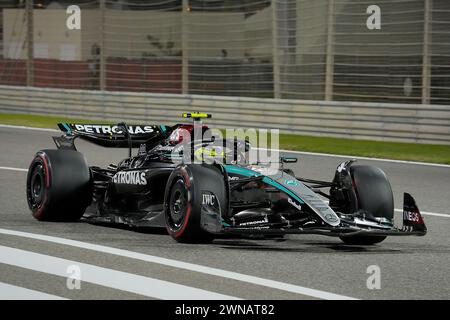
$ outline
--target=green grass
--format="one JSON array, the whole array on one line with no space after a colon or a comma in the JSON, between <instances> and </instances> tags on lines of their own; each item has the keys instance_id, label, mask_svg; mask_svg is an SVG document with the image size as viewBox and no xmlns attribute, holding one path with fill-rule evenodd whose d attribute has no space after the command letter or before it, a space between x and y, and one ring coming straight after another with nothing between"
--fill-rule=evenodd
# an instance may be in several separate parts
<instances>
[{"instance_id":1,"label":"green grass","mask_svg":"<svg viewBox=\"0 0 450 320\"><path fill-rule=\"evenodd\" d=\"M360 156L378 158L426 162L446 164L450 164L450 145L445 145L423 144L375 141L320 137L301 136L291 135L280 135L280 148L282 149L335 154Z\"/></svg>"},{"instance_id":2,"label":"green grass","mask_svg":"<svg viewBox=\"0 0 450 320\"><path fill-rule=\"evenodd\" d=\"M280 149L322 153L348 155L403 160L446 164L450 164L450 145L437 145L374 141L321 137L302 136L285 134L280 134ZM3 124L27 126L43 128L57 128L56 124L59 122L96 123L106 123L106 121L79 119L30 115L8 114L0 114L0 123Z\"/></svg>"},{"instance_id":3,"label":"green grass","mask_svg":"<svg viewBox=\"0 0 450 320\"><path fill-rule=\"evenodd\" d=\"M100 124L105 123L109 123L108 121L96 120L91 120L71 118L59 117L46 116L23 114L0 114L0 122L1 124L25 126L41 128L49 128L58 129L57 123L64 122L87 123L96 123Z\"/></svg>"}]
</instances>

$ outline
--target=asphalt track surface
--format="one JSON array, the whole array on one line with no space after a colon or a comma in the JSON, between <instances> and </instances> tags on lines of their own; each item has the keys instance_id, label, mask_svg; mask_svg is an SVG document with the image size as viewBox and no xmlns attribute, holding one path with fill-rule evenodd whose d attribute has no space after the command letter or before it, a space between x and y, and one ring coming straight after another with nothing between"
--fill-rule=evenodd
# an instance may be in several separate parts
<instances>
[{"instance_id":1,"label":"asphalt track surface","mask_svg":"<svg viewBox=\"0 0 450 320\"><path fill-rule=\"evenodd\" d=\"M378 166L386 172L393 187L396 208L401 208L403 190L413 194L424 215L429 232L425 237L392 237L375 246L346 246L338 239L312 235L288 236L283 240L220 239L206 245L178 244L163 232L144 230L137 232L133 230L92 225L85 223L55 223L39 222L33 219L27 207L25 196L26 170L35 152L40 149L54 148L51 138L54 132L0 127L0 299L16 298L33 299L253 299L326 299L345 298L368 299L450 299L450 187L450 167L364 160L359 162ZM301 161L292 166L297 175L319 179L331 179L338 164L345 159L339 157L297 154ZM104 165L117 162L126 156L125 149L106 149L79 140L77 146L86 156L91 165ZM367 268L373 264L380 268L381 289L367 289ZM81 279L80 289L69 289L67 283L75 283L67 277L71 275L70 265L79 268ZM401 213L396 211L396 222L401 225Z\"/></svg>"}]
</instances>

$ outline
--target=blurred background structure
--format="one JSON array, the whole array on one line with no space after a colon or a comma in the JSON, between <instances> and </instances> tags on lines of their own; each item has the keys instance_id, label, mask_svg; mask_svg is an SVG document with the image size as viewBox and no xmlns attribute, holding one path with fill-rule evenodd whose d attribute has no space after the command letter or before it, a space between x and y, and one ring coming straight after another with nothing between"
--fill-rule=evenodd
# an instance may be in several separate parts
<instances>
[{"instance_id":1,"label":"blurred background structure","mask_svg":"<svg viewBox=\"0 0 450 320\"><path fill-rule=\"evenodd\" d=\"M268 98L430 104L450 104L450 0L372 0L115 0L96 0L76 1L81 9L81 30L70 30L65 26L69 15L65 9L74 2L50 0L23 1L3 0L0 4L0 85L8 85L76 89L164 93L180 93ZM366 22L370 15L366 9L375 3L381 10L381 29L368 29Z\"/></svg>"}]
</instances>

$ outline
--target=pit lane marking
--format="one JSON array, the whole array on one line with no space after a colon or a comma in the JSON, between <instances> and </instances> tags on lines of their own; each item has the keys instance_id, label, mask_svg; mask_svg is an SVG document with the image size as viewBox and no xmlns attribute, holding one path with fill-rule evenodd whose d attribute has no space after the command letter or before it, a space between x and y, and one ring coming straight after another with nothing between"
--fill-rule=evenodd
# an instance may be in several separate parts
<instances>
[{"instance_id":1,"label":"pit lane marking","mask_svg":"<svg viewBox=\"0 0 450 320\"><path fill-rule=\"evenodd\" d=\"M13 230L0 228L0 233L3 234L17 236L55 243L119 256L158 264L186 270L239 281L276 289L316 298L330 300L356 300L355 298L291 284L262 278L216 268L209 267L156 256L115 248L62 238ZM9 250L17 250L9 248L0 246L0 261L1 263L5 252L10 253L10 259L14 259L14 254L10 251L5 251L5 248ZM26 264L34 259L28 257L22 262ZM63 268L64 276L68 276ZM115 277L115 275L110 275L107 277ZM90 280L96 281L95 277ZM209 296L205 299L212 299ZM99 279L103 279L102 275ZM192 299L192 296L187 298ZM81 263L75 263L81 265ZM94 266L86 265L90 267Z\"/></svg>"},{"instance_id":2,"label":"pit lane marking","mask_svg":"<svg viewBox=\"0 0 450 320\"><path fill-rule=\"evenodd\" d=\"M74 261L4 246L0 246L0 263L6 264L36 271L63 277L68 277L67 271L69 266L75 265L81 269L81 281L87 282L115 289L134 293L154 298L168 300L237 300L238 298L209 291L170 282L101 267Z\"/></svg>"}]
</instances>

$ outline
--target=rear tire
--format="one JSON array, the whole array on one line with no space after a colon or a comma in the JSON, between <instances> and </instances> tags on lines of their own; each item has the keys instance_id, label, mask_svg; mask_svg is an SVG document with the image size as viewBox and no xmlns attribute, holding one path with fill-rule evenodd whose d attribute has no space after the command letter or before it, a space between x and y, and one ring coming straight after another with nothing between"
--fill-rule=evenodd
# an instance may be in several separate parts
<instances>
[{"instance_id":1,"label":"rear tire","mask_svg":"<svg viewBox=\"0 0 450 320\"><path fill-rule=\"evenodd\" d=\"M217 167L210 165L183 165L174 170L168 180L166 188L164 205L166 228L168 232L176 241L186 243L206 243L211 242L214 238L214 234L208 232L202 228L202 197L203 191L213 192L221 206L221 211L226 206L226 193L224 176Z\"/></svg>"},{"instance_id":2,"label":"rear tire","mask_svg":"<svg viewBox=\"0 0 450 320\"><path fill-rule=\"evenodd\" d=\"M89 168L85 158L81 153L71 150L40 150L35 156L29 167L27 178L27 185L26 189L28 205L34 218L41 221L75 221L79 220L92 200L92 186Z\"/></svg>"},{"instance_id":3,"label":"rear tire","mask_svg":"<svg viewBox=\"0 0 450 320\"><path fill-rule=\"evenodd\" d=\"M389 182L385 174L381 169L371 166L355 165L350 167L350 172L356 197L356 202L357 204L355 210L363 210L368 212L374 216L374 217L385 218L392 221L394 213L394 203L392 190ZM386 236L368 236L354 235L356 236L339 237L343 242L350 245L372 245L381 242L386 239Z\"/></svg>"}]
</instances>

